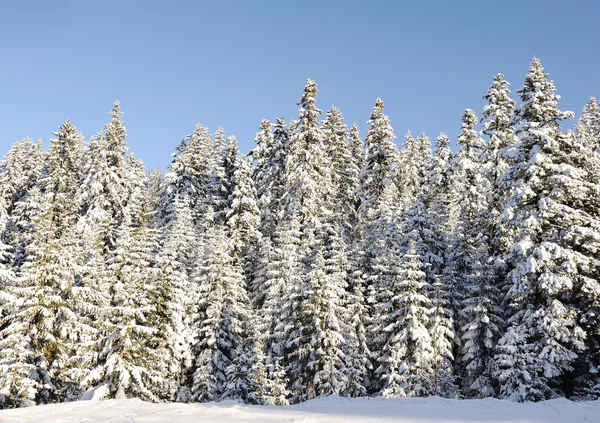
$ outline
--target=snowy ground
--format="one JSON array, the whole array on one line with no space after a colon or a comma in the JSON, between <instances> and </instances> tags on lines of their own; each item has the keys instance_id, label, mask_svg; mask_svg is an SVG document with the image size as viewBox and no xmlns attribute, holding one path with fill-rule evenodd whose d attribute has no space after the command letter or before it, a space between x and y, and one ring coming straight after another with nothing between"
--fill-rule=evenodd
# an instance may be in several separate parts
<instances>
[{"instance_id":1,"label":"snowy ground","mask_svg":"<svg viewBox=\"0 0 600 423\"><path fill-rule=\"evenodd\" d=\"M240 405L230 401L204 404L152 404L137 400L82 401L74 403L48 405L14 410L0 410L0 422L91 423L95 422L120 423L188 423L207 422L314 423L332 422L336 423L391 422L409 423L505 422L518 423L533 422L546 423L557 422L572 423L587 422L600 423L600 401L576 403L561 399L538 403L519 404L494 399L457 401L438 398L416 399L382 399L366 398L352 399L329 397L287 407L261 407Z\"/></svg>"}]
</instances>

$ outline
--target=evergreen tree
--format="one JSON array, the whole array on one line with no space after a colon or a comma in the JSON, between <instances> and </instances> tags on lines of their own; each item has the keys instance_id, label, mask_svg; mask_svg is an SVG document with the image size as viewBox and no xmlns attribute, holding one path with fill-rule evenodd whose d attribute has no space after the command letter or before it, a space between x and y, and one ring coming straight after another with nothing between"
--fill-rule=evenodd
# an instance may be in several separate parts
<instances>
[{"instance_id":1,"label":"evergreen tree","mask_svg":"<svg viewBox=\"0 0 600 423\"><path fill-rule=\"evenodd\" d=\"M596 152L596 154L600 155L600 107L594 97L591 97L585 107L583 108L581 116L576 126L576 135L581 142L591 150Z\"/></svg>"},{"instance_id":2,"label":"evergreen tree","mask_svg":"<svg viewBox=\"0 0 600 423\"><path fill-rule=\"evenodd\" d=\"M426 396L431 394L433 390L432 366L433 352L428 326L431 309L431 303L427 296L427 284L424 270L425 265L416 249L415 241L410 241L407 250L403 252L396 246L389 249L385 257L380 257L376 266L381 268L385 281L381 284L380 301L378 305L378 324L380 328L380 337L385 338L381 354L377 360L379 365L375 372L382 382L380 394L384 397L413 396Z\"/></svg>"},{"instance_id":3,"label":"evergreen tree","mask_svg":"<svg viewBox=\"0 0 600 423\"><path fill-rule=\"evenodd\" d=\"M74 231L78 215L77 191L80 180L80 162L83 139L74 126L68 120L54 134L58 137L52 141L49 157L47 177L42 181L45 193L41 209L42 213L36 221L31 244L28 248L28 260L23 266L23 280L15 289L21 300L0 336L6 343L0 367L14 370L5 374L7 384L14 384L9 390L16 396L7 400L13 404L26 404L31 398L31 387L35 389L35 402L40 403L54 402L77 395L78 380L74 379L72 371L76 365L71 359L75 350L75 344L87 333L93 332L91 328L78 320L74 312L77 301L75 285L78 277L79 251ZM21 352L15 361L11 349ZM29 381L22 380L27 368Z\"/></svg>"},{"instance_id":4,"label":"evergreen tree","mask_svg":"<svg viewBox=\"0 0 600 423\"><path fill-rule=\"evenodd\" d=\"M554 83L549 81L539 60L534 57L524 84L517 92L521 99L521 105L515 112L519 140L515 148L518 154L514 164L508 171L512 186L504 206L504 222L514 235L507 260L510 266L507 278L511 311L508 330L499 343L499 351L496 358L501 396L519 400L539 400L562 394L565 387L563 383L583 347L585 333L577 319L577 311L573 305L573 294L584 277L594 270L589 268L590 251L580 248L582 237L574 235L590 231L594 220L586 203L589 182L585 178L585 171L577 170L582 157L580 146L571 135L560 132L560 121L572 117L573 113L558 111Z\"/></svg>"},{"instance_id":5,"label":"evergreen tree","mask_svg":"<svg viewBox=\"0 0 600 423\"><path fill-rule=\"evenodd\" d=\"M209 130L198 123L193 133L186 136L177 148L169 167L169 171L165 176L165 182L161 191L160 210L162 225L168 226L173 217L173 207L177 198L188 203L191 210L194 223L198 224L210 198L210 181L213 164L213 158L212 153L213 143L210 137Z\"/></svg>"},{"instance_id":6,"label":"evergreen tree","mask_svg":"<svg viewBox=\"0 0 600 423\"><path fill-rule=\"evenodd\" d=\"M301 340L300 347L294 354L301 360L306 357L308 362L303 375L297 382L296 391L306 391L307 398L342 394L347 390L348 382L347 376L346 345L351 331L346 321L348 317L344 307L346 303L346 290L347 263L343 238L333 227L329 227L327 233L323 235L322 247L316 248L310 271L307 275L308 289L301 298L300 311L300 319L302 326L299 331Z\"/></svg>"},{"instance_id":7,"label":"evergreen tree","mask_svg":"<svg viewBox=\"0 0 600 423\"><path fill-rule=\"evenodd\" d=\"M127 192L129 201L122 211L123 219L116 232L114 250L109 253L106 275L111 302L103 309L104 317L99 326L99 336L91 346L93 350L88 352L87 358L93 358L89 364L94 367L81 384L86 387L105 390L105 396L117 398L136 397L148 401L155 401L172 398L176 387L172 380L164 377L166 372L164 366L170 365L169 360L162 361L162 349L154 350L158 328L152 326L152 317L157 311L151 295L157 271L155 256L158 246L156 232L148 227L148 205L144 203L146 182L142 163L131 157L123 165L123 174L127 176L127 183L122 189Z\"/></svg>"},{"instance_id":8,"label":"evergreen tree","mask_svg":"<svg viewBox=\"0 0 600 423\"><path fill-rule=\"evenodd\" d=\"M274 234L272 246L265 272L264 303L262 309L263 321L261 325L264 333L266 333L265 348L267 352L267 363L272 370L277 366L285 372L286 390L297 378L298 368L302 364L291 359L292 354L299 346L299 332L297 322L302 295L306 288L302 271L303 267L298 253L301 242L301 234L298 227L299 219L292 219L288 217L280 222ZM295 400L296 393L290 393L290 399Z\"/></svg>"},{"instance_id":9,"label":"evergreen tree","mask_svg":"<svg viewBox=\"0 0 600 423\"><path fill-rule=\"evenodd\" d=\"M401 178L402 182L400 193L402 197L401 202L402 209L406 209L410 207L412 203L422 197L423 191L426 187L427 174L430 166L432 157L430 139L423 133L415 139L408 132L406 139L406 149L403 153L403 169Z\"/></svg>"},{"instance_id":10,"label":"evergreen tree","mask_svg":"<svg viewBox=\"0 0 600 423\"><path fill-rule=\"evenodd\" d=\"M502 206L511 181L503 176L511 165L510 152L516 140L514 134L514 125L511 119L515 109L515 101L510 98L509 84L504 79L503 74L498 74L484 98L488 101L484 107L482 121L483 133L489 138L486 142L480 159L482 172L488 187L487 191L488 211L484 230L489 240L488 261L491 265L490 270L494 273L497 280L495 284L500 290L499 294L501 301L505 296L507 288L503 282L506 271L506 265L504 261L508 247L506 240L510 238L501 222Z\"/></svg>"},{"instance_id":11,"label":"evergreen tree","mask_svg":"<svg viewBox=\"0 0 600 423\"><path fill-rule=\"evenodd\" d=\"M211 205L215 214L216 221L220 223L225 221L227 212L231 206L230 203L234 188L234 173L236 169L236 161L238 160L239 152L236 138L232 136L215 143L214 159L215 163L212 174L211 185L212 198Z\"/></svg>"},{"instance_id":12,"label":"evergreen tree","mask_svg":"<svg viewBox=\"0 0 600 423\"><path fill-rule=\"evenodd\" d=\"M460 147L455 164L456 168L456 176L454 197L459 211L459 217L454 231L451 245L453 252L449 259L447 275L451 278L450 283L458 293L456 303L459 310L457 318L461 344L458 353L459 368L462 379L463 393L468 396L484 397L493 395L494 391L492 375L495 369L493 359L495 346L499 337L502 324L501 311L499 307L500 297L496 284L496 279L489 261L489 238L486 233L489 206L487 194L489 190L489 181L484 177L480 160L483 142L475 128L477 119L472 110L466 110L463 119L462 131L458 138Z\"/></svg>"},{"instance_id":13,"label":"evergreen tree","mask_svg":"<svg viewBox=\"0 0 600 423\"><path fill-rule=\"evenodd\" d=\"M102 253L105 258L115 249L117 231L125 218L124 213L128 197L126 160L129 150L125 142L126 136L126 129L121 118L120 102L116 101L110 113L111 122L105 126L105 131L91 140L88 149L88 161L85 166L85 177L82 188L83 209L85 220L85 230L95 232L99 238L98 242L102 245ZM85 247L92 249L91 245Z\"/></svg>"},{"instance_id":14,"label":"evergreen tree","mask_svg":"<svg viewBox=\"0 0 600 423\"><path fill-rule=\"evenodd\" d=\"M179 390L178 395L178 400L186 400L189 396L186 385L186 375L192 365L190 316L192 315L194 305L197 300L195 291L191 285L193 263L196 258L191 246L195 240L195 231L191 208L184 200L175 199L174 216L163 246L158 256L157 263L158 270L151 294L154 310L149 320L151 326L157 329L156 337L153 348L160 352L164 366L164 378L172 380Z\"/></svg>"},{"instance_id":15,"label":"evergreen tree","mask_svg":"<svg viewBox=\"0 0 600 423\"><path fill-rule=\"evenodd\" d=\"M347 131L340 110L333 106L327 113L327 117L323 123L323 129L327 142L327 156L331 162L331 175L335 193L335 198L331 206L340 224L344 226L344 238L347 244L353 239L358 221L357 211L358 203L357 193L360 171L360 164L359 159L355 159L354 154L361 154L353 150L361 147L358 129L354 127L353 142L359 142L358 146L350 144Z\"/></svg>"},{"instance_id":16,"label":"evergreen tree","mask_svg":"<svg viewBox=\"0 0 600 423\"><path fill-rule=\"evenodd\" d=\"M397 177L397 171L394 159L397 149L394 143L395 136L391 127L387 116L383 114L384 104L382 100L377 100L369 121L370 127L367 132L367 136L365 142L365 153L364 166L361 172L361 181L359 190L362 201L361 208L361 212L364 221L370 221L381 200L382 194L386 186L392 184Z\"/></svg>"},{"instance_id":17,"label":"evergreen tree","mask_svg":"<svg viewBox=\"0 0 600 423\"><path fill-rule=\"evenodd\" d=\"M14 144L3 161L0 173L0 216L5 222L2 233L2 241L12 248L11 265L18 275L20 268L27 258L27 248L32 241L34 227L33 222L39 216L42 199L42 194L39 183L46 170L47 155L43 148L41 141L35 142L27 138Z\"/></svg>"},{"instance_id":18,"label":"evergreen tree","mask_svg":"<svg viewBox=\"0 0 600 423\"><path fill-rule=\"evenodd\" d=\"M233 254L238 259L244 270L248 270L252 264L253 254L251 247L256 249L259 245L260 235L258 231L260 224L260 212L256 203L256 192L254 183L251 177L252 171L249 160L245 157L237 157L233 165L233 169L231 193L228 199L229 206L226 212L225 220L227 225L229 238L233 246Z\"/></svg>"},{"instance_id":19,"label":"evergreen tree","mask_svg":"<svg viewBox=\"0 0 600 423\"><path fill-rule=\"evenodd\" d=\"M326 213L325 208L325 200L333 192L330 167L327 161L325 141L326 137L323 130L319 125L318 116L323 112L315 106L317 87L314 81L308 79L299 106L298 119L292 128L289 143L290 152L286 164L286 200L283 205L285 214L296 217L300 219L300 229L303 234L304 245L308 246L312 241L315 230L319 228Z\"/></svg>"},{"instance_id":20,"label":"evergreen tree","mask_svg":"<svg viewBox=\"0 0 600 423\"><path fill-rule=\"evenodd\" d=\"M198 317L192 328L196 333L197 342L194 348L195 361L192 374L191 393L193 401L206 401L217 400L225 394L227 385L236 379L232 374L241 371L237 366L230 366L234 362L241 363L236 357L236 352L244 351L241 347L244 335L244 327L249 319L248 300L244 286L244 281L240 266L236 264L231 249L227 245L224 227L217 225L210 227L205 238L204 256L197 274L200 298L198 306ZM235 397L245 395L238 392Z\"/></svg>"}]
</instances>

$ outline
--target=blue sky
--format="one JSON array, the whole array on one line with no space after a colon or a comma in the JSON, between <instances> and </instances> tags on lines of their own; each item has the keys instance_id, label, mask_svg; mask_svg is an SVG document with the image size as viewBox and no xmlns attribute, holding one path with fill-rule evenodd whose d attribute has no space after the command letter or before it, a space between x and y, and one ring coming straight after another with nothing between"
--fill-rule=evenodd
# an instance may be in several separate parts
<instances>
[{"instance_id":1,"label":"blue sky","mask_svg":"<svg viewBox=\"0 0 600 423\"><path fill-rule=\"evenodd\" d=\"M415 134L425 131L433 140L441 130L456 138L464 108L473 108L479 116L483 104L482 98L496 73L503 72L514 90L521 86L532 56L539 57L563 98L559 107L578 113L591 95L600 97L600 2L596 0L411 1L293 0L201 1L93 0L31 1L0 3L0 152L2 156L16 140L28 136L48 142L52 131L69 117L88 138L105 126L113 100L120 99L127 123L130 149L150 167L165 168L178 142L200 122L214 132L221 124L228 135L237 135L243 153L250 149L261 119L294 118L307 76L319 84L318 106L325 111L334 103L342 110L348 125L357 121L363 133L376 97L381 97L399 140L409 128Z\"/></svg>"}]
</instances>

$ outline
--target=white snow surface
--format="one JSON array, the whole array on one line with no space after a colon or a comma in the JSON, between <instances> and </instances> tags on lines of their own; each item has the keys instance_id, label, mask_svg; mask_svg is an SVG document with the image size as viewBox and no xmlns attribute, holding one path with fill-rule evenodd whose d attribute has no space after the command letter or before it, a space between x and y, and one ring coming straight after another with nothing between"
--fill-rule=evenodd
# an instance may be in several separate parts
<instances>
[{"instance_id":1,"label":"white snow surface","mask_svg":"<svg viewBox=\"0 0 600 423\"><path fill-rule=\"evenodd\" d=\"M426 398L358 398L352 399L332 396L313 400L297 405L282 407L248 406L231 401L189 404L177 403L149 403L136 399L96 401L83 401L0 411L0 423L14 422L91 423L96 422L119 423L190 423L205 422L316 423L392 422L405 423L510 422L514 423L537 422L542 423L563 422L567 423L600 422L600 401L586 402L574 402L564 399L558 399L537 403L518 403L494 399L472 400L449 400L436 397Z\"/></svg>"}]
</instances>

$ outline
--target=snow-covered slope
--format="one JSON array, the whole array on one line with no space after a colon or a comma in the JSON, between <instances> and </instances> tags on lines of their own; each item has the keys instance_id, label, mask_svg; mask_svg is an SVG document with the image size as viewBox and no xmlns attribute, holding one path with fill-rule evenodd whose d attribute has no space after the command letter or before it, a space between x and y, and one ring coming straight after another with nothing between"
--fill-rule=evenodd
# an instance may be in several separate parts
<instances>
[{"instance_id":1,"label":"snow-covered slope","mask_svg":"<svg viewBox=\"0 0 600 423\"><path fill-rule=\"evenodd\" d=\"M522 404L492 399L459 401L436 398L413 398L393 399L365 398L351 399L336 397L329 397L309 401L295 406L277 407L244 406L230 401L200 404L154 404L135 399L128 400L84 401L0 411L0 423L19 422L88 423L96 422L125 423L255 422L265 423L300 422L305 423L400 422L413 423L430 422L443 423L474 422L537 422L541 423L562 422L568 423L591 422L600 422L600 401L575 403L564 399Z\"/></svg>"}]
</instances>

